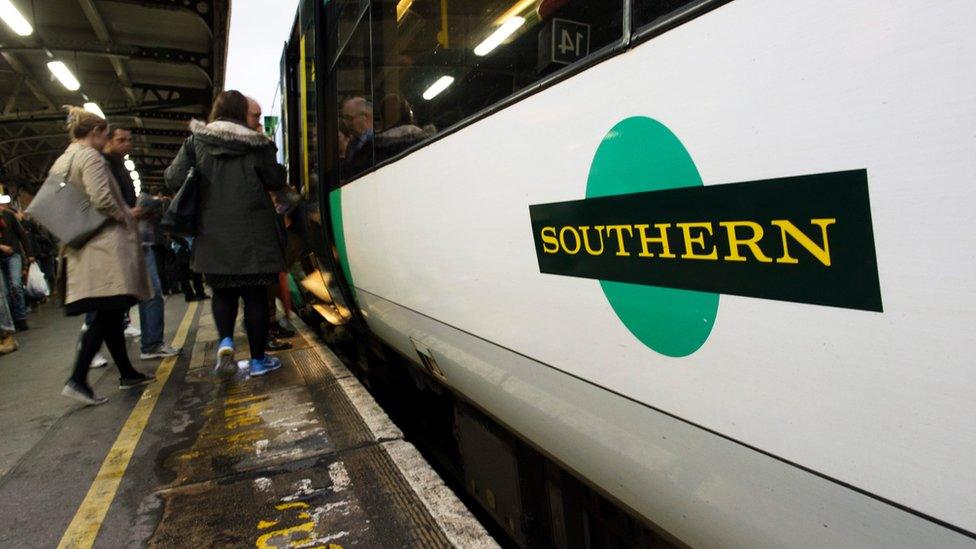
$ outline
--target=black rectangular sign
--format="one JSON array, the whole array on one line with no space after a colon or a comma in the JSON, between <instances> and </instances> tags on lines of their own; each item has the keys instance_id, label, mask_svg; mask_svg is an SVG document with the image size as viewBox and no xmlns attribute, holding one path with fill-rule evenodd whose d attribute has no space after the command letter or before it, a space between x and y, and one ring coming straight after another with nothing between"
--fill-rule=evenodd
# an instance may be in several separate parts
<instances>
[{"instance_id":1,"label":"black rectangular sign","mask_svg":"<svg viewBox=\"0 0 976 549\"><path fill-rule=\"evenodd\" d=\"M540 271L544 273L703 291L882 312L882 306L865 169L728 184L689 187L529 206Z\"/></svg>"}]
</instances>

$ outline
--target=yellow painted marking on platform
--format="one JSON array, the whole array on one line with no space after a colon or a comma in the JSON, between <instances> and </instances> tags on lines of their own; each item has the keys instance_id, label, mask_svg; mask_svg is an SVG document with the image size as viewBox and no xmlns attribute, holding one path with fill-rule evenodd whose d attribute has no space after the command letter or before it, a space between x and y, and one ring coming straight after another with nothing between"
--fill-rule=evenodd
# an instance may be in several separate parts
<instances>
[{"instance_id":1,"label":"yellow painted marking on platform","mask_svg":"<svg viewBox=\"0 0 976 549\"><path fill-rule=\"evenodd\" d=\"M311 535L315 526L314 522L310 521L297 526L277 530L261 535L256 541L256 547L259 549L269 549L272 547L281 547L278 545L269 545L268 542L275 538L282 537L290 541L289 546L296 547L312 542ZM306 534L303 538L296 540L291 540L292 534L301 532Z\"/></svg>"},{"instance_id":2,"label":"yellow painted marking on platform","mask_svg":"<svg viewBox=\"0 0 976 549\"><path fill-rule=\"evenodd\" d=\"M278 520L271 521L267 521L261 520L258 524L258 529L266 529L273 526L277 525L279 522Z\"/></svg>"},{"instance_id":3,"label":"yellow painted marking on platform","mask_svg":"<svg viewBox=\"0 0 976 549\"><path fill-rule=\"evenodd\" d=\"M58 548L88 548L92 547L109 508L116 494L134 450L178 358L174 356L163 360L157 370L155 381L146 387L144 397L138 401L105 459L87 494L59 543ZM177 348L183 347L199 303L193 302L189 306L178 329L172 345Z\"/></svg>"},{"instance_id":4,"label":"yellow painted marking on platform","mask_svg":"<svg viewBox=\"0 0 976 549\"><path fill-rule=\"evenodd\" d=\"M275 506L276 510L286 510L292 508L301 508L305 509L309 507L308 503L300 502L293 502L287 503L279 504Z\"/></svg>"}]
</instances>

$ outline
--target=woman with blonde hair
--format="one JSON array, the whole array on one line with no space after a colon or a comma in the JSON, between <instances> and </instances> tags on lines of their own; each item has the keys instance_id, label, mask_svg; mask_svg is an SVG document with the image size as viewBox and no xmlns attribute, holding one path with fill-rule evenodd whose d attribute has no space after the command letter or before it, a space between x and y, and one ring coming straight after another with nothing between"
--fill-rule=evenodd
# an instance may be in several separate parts
<instances>
[{"instance_id":1,"label":"woman with blonde hair","mask_svg":"<svg viewBox=\"0 0 976 549\"><path fill-rule=\"evenodd\" d=\"M67 126L72 142L51 167L50 174L67 174L66 182L84 189L90 199L91 205L108 218L104 226L80 248L63 247L62 254L65 259L66 285L65 305L66 313L71 316L94 313L93 321L83 333L72 375L61 394L90 405L103 404L108 399L96 396L87 381L87 375L93 358L104 341L120 373L120 390L147 384L155 378L135 371L128 357L124 332L124 316L131 306L150 297L151 287L140 245L136 219L138 211L128 207L104 157L100 153L108 138L108 123L102 118L79 107L70 107Z\"/></svg>"}]
</instances>

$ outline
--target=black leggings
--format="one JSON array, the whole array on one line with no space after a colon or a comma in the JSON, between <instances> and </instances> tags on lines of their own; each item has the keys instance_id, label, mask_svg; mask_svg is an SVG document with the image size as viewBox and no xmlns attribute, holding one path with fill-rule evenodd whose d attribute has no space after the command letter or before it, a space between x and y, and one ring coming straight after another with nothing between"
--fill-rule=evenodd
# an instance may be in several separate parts
<instances>
[{"instance_id":1,"label":"black leggings","mask_svg":"<svg viewBox=\"0 0 976 549\"><path fill-rule=\"evenodd\" d=\"M128 357L124 332L124 318L127 311L123 309L115 310L100 310L94 313L94 317L81 337L79 349L71 380L84 387L88 387L87 376L92 360L104 341L119 371L121 378L128 379L139 377L139 373L133 367Z\"/></svg>"},{"instance_id":2,"label":"black leggings","mask_svg":"<svg viewBox=\"0 0 976 549\"><path fill-rule=\"evenodd\" d=\"M244 306L245 325L252 359L263 359L268 338L269 324L269 310L267 297L268 287L264 285L255 285L233 288L213 289L212 304L212 310L220 338L233 337L234 328L237 316L239 299L243 298Z\"/></svg>"}]
</instances>

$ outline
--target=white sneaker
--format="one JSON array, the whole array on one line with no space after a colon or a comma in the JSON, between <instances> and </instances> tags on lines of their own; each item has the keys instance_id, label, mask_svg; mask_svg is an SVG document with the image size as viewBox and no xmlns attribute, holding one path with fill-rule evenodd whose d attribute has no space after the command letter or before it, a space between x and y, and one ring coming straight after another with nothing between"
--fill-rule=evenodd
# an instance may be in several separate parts
<instances>
[{"instance_id":1,"label":"white sneaker","mask_svg":"<svg viewBox=\"0 0 976 549\"><path fill-rule=\"evenodd\" d=\"M144 360L170 357L179 355L182 351L167 344L162 344L148 352L144 352L140 354L140 358Z\"/></svg>"},{"instance_id":2,"label":"white sneaker","mask_svg":"<svg viewBox=\"0 0 976 549\"><path fill-rule=\"evenodd\" d=\"M102 368L108 366L108 360L101 352L97 352L92 361L90 367L93 368Z\"/></svg>"},{"instance_id":3,"label":"white sneaker","mask_svg":"<svg viewBox=\"0 0 976 549\"><path fill-rule=\"evenodd\" d=\"M133 325L131 325L124 329L124 333L126 337L135 338L141 336L141 330Z\"/></svg>"}]
</instances>

